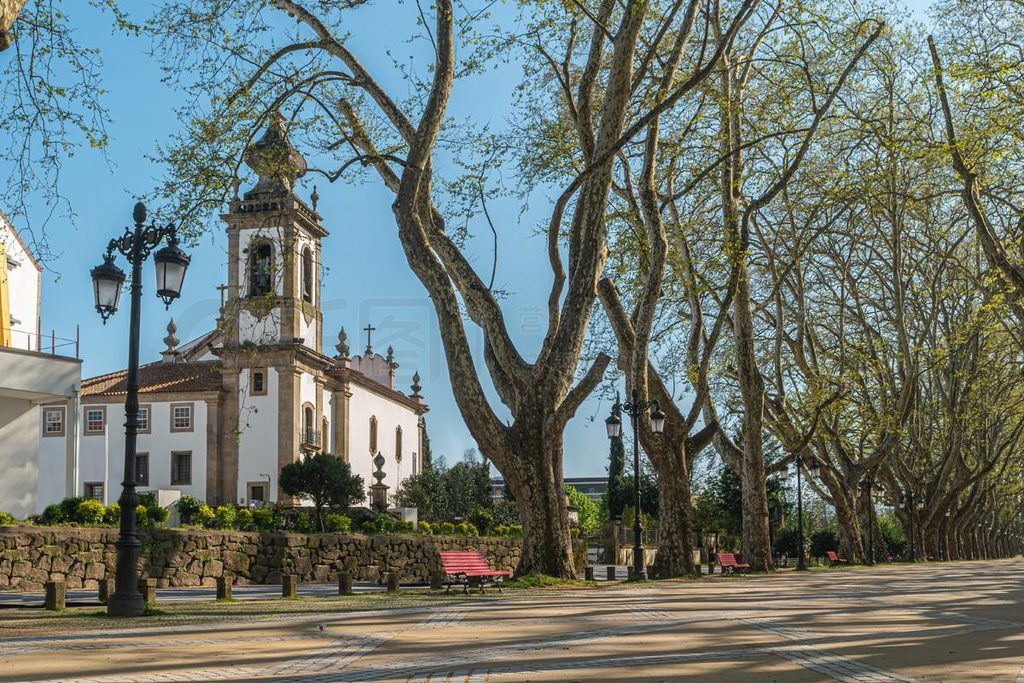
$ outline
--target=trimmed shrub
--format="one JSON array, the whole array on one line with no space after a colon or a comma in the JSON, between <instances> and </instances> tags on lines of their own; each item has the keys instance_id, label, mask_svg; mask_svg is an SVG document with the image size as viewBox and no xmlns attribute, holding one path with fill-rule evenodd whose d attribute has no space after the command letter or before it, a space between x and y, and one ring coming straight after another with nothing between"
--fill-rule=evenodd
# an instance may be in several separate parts
<instances>
[{"instance_id":1,"label":"trimmed shrub","mask_svg":"<svg viewBox=\"0 0 1024 683\"><path fill-rule=\"evenodd\" d=\"M48 525L54 525L62 523L64 520L63 510L61 504L51 504L45 508L43 513L38 517L41 524Z\"/></svg>"},{"instance_id":2,"label":"trimmed shrub","mask_svg":"<svg viewBox=\"0 0 1024 683\"><path fill-rule=\"evenodd\" d=\"M311 515L307 512L302 512L296 516L294 524L294 531L305 534L310 534L316 532L316 527Z\"/></svg>"},{"instance_id":3,"label":"trimmed shrub","mask_svg":"<svg viewBox=\"0 0 1024 683\"><path fill-rule=\"evenodd\" d=\"M151 522L148 516L148 508L143 504L141 503L136 506L136 518L138 526L145 528L152 526Z\"/></svg>"},{"instance_id":4,"label":"trimmed shrub","mask_svg":"<svg viewBox=\"0 0 1024 683\"><path fill-rule=\"evenodd\" d=\"M104 515L106 510L104 505L98 500L90 499L81 500L76 507L71 521L84 525L91 526L99 526L103 521Z\"/></svg>"},{"instance_id":5,"label":"trimmed shrub","mask_svg":"<svg viewBox=\"0 0 1024 683\"><path fill-rule=\"evenodd\" d=\"M213 524L214 528L222 530L229 530L233 529L236 521L236 509L234 505L226 504L217 507L214 513L215 516Z\"/></svg>"},{"instance_id":6,"label":"trimmed shrub","mask_svg":"<svg viewBox=\"0 0 1024 683\"><path fill-rule=\"evenodd\" d=\"M248 508L240 507L236 513L236 524L240 530L248 530L253 527L254 519L253 511L249 510Z\"/></svg>"},{"instance_id":7,"label":"trimmed shrub","mask_svg":"<svg viewBox=\"0 0 1024 683\"><path fill-rule=\"evenodd\" d=\"M67 523L76 521L76 515L79 504L86 499L83 497L73 497L65 499L58 504L60 509L60 515L59 520L55 523Z\"/></svg>"},{"instance_id":8,"label":"trimmed shrub","mask_svg":"<svg viewBox=\"0 0 1024 683\"><path fill-rule=\"evenodd\" d=\"M351 519L343 514L328 514L326 518L326 524L327 530L333 533L343 534L347 534L351 532Z\"/></svg>"},{"instance_id":9,"label":"trimmed shrub","mask_svg":"<svg viewBox=\"0 0 1024 683\"><path fill-rule=\"evenodd\" d=\"M393 524L390 518L383 514L378 514L375 518L364 521L361 527L361 531L365 534L369 535L390 533L393 529Z\"/></svg>"},{"instance_id":10,"label":"trimmed shrub","mask_svg":"<svg viewBox=\"0 0 1024 683\"><path fill-rule=\"evenodd\" d=\"M456 528L454 524L450 522L443 522L440 526L440 535L449 536L455 534Z\"/></svg>"},{"instance_id":11,"label":"trimmed shrub","mask_svg":"<svg viewBox=\"0 0 1024 683\"><path fill-rule=\"evenodd\" d=\"M464 522L457 525L455 528L456 533L461 536L470 537L474 537L479 535L477 527L471 523L467 522Z\"/></svg>"},{"instance_id":12,"label":"trimmed shrub","mask_svg":"<svg viewBox=\"0 0 1024 683\"><path fill-rule=\"evenodd\" d=\"M121 509L119 503L114 503L106 508L103 519L103 523L105 524L114 526L119 525Z\"/></svg>"},{"instance_id":13,"label":"trimmed shrub","mask_svg":"<svg viewBox=\"0 0 1024 683\"><path fill-rule=\"evenodd\" d=\"M216 516L213 509L208 506L209 505L202 504L196 512L192 519L192 523L200 526L209 527L214 523Z\"/></svg>"},{"instance_id":14,"label":"trimmed shrub","mask_svg":"<svg viewBox=\"0 0 1024 683\"><path fill-rule=\"evenodd\" d=\"M420 535L432 535L434 532L434 525L429 522L425 521L420 521L418 524L418 531Z\"/></svg>"},{"instance_id":15,"label":"trimmed shrub","mask_svg":"<svg viewBox=\"0 0 1024 683\"><path fill-rule=\"evenodd\" d=\"M277 529L279 525L279 521L273 509L268 507L257 507L252 512L252 516L253 522L259 531L271 531Z\"/></svg>"},{"instance_id":16,"label":"trimmed shrub","mask_svg":"<svg viewBox=\"0 0 1024 683\"><path fill-rule=\"evenodd\" d=\"M154 526L164 524L169 518L169 510L158 505L152 505L147 508L147 516L149 520Z\"/></svg>"},{"instance_id":17,"label":"trimmed shrub","mask_svg":"<svg viewBox=\"0 0 1024 683\"><path fill-rule=\"evenodd\" d=\"M494 515L491 510L479 507L472 511L468 517L468 522L474 525L479 531L481 535L488 535L494 525Z\"/></svg>"},{"instance_id":18,"label":"trimmed shrub","mask_svg":"<svg viewBox=\"0 0 1024 683\"><path fill-rule=\"evenodd\" d=\"M181 524L185 525L192 524L202 524L196 520L196 516L205 503L192 496L186 495L181 497L177 502L177 508Z\"/></svg>"},{"instance_id":19,"label":"trimmed shrub","mask_svg":"<svg viewBox=\"0 0 1024 683\"><path fill-rule=\"evenodd\" d=\"M0 511L0 526L14 525L15 521L14 517L10 514L6 512Z\"/></svg>"}]
</instances>

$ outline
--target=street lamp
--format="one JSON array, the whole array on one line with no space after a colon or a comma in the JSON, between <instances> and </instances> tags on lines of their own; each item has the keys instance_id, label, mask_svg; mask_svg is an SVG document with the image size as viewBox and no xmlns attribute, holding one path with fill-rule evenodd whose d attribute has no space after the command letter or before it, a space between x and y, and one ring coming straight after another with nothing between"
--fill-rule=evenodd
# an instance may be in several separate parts
<instances>
[{"instance_id":1,"label":"street lamp","mask_svg":"<svg viewBox=\"0 0 1024 683\"><path fill-rule=\"evenodd\" d=\"M866 497L866 504L868 528L868 555L867 560L870 565L875 565L875 555L873 531L874 522L873 505L871 498L872 488L874 482L870 476L865 476L860 483Z\"/></svg>"},{"instance_id":2,"label":"street lamp","mask_svg":"<svg viewBox=\"0 0 1024 683\"><path fill-rule=\"evenodd\" d=\"M802 484L801 471L802 467L806 466L810 475L816 478L820 473L820 468L816 458L812 457L807 462L803 457L798 457L796 461L796 472L798 495L797 501L798 529L798 560L796 569L799 571L807 571L805 550L803 508Z\"/></svg>"},{"instance_id":3,"label":"street lamp","mask_svg":"<svg viewBox=\"0 0 1024 683\"><path fill-rule=\"evenodd\" d=\"M637 389L632 389L631 401L622 404L617 395L616 403L612 407L611 415L606 420L606 428L609 439L620 438L622 424L620 415L624 412L630 417L634 436L634 502L635 500L633 570L629 578L633 580L643 580L647 579L642 540L642 532L640 492L640 465L637 421L640 415L650 410L650 426L653 433L662 435L666 418L656 401L640 401Z\"/></svg>"},{"instance_id":4,"label":"street lamp","mask_svg":"<svg viewBox=\"0 0 1024 683\"><path fill-rule=\"evenodd\" d=\"M157 274L157 294L168 305L179 296L190 258L178 248L177 232L174 226L159 227L145 224L147 213L145 205L140 201L133 209L134 228L126 228L122 236L109 241L102 264L91 270L96 308L105 323L117 311L121 289L125 281L125 273L114 264L115 252L124 255L131 266L131 299L127 380L124 475L120 499L120 529L116 549L115 591L107 600L107 613L114 616L140 616L146 607L138 589L137 562L141 544L136 535L136 509L137 505L135 461L138 425L139 351L143 264L153 250L166 238L169 244L154 256Z\"/></svg>"}]
</instances>

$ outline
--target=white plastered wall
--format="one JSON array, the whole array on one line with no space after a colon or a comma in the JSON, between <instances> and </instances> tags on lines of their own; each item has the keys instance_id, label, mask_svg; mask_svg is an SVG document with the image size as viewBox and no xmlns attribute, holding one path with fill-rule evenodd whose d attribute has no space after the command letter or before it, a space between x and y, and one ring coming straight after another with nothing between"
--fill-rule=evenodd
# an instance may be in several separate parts
<instances>
[{"instance_id":1,"label":"white plastered wall","mask_svg":"<svg viewBox=\"0 0 1024 683\"><path fill-rule=\"evenodd\" d=\"M240 398L241 411L240 420L238 479L236 497L238 501L248 501L247 483L266 481L270 475L269 500L275 502L278 498L277 486L278 482L278 394L279 380L276 368L268 367L266 371L266 395L252 396L250 392L250 370L242 369L240 377L240 386L242 394Z\"/></svg>"},{"instance_id":2,"label":"white plastered wall","mask_svg":"<svg viewBox=\"0 0 1024 683\"><path fill-rule=\"evenodd\" d=\"M352 394L349 408L350 422L348 430L349 436L349 460L353 473L362 476L367 487L374 483L372 457L369 447L371 416L376 416L378 424L378 449L385 459L384 471L387 475L383 482L389 486L389 496L394 494L400 482L413 473L413 460L420 458L418 440L418 415L412 409L352 382L350 386ZM402 426L402 460L400 466L395 457L395 433L398 426Z\"/></svg>"}]
</instances>

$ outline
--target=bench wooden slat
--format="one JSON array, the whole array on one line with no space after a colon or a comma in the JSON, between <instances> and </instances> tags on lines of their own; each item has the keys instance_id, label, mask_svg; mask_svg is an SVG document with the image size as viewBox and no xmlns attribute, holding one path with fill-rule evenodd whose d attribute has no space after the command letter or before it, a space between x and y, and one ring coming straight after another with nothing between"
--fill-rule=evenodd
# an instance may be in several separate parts
<instances>
[{"instance_id":1,"label":"bench wooden slat","mask_svg":"<svg viewBox=\"0 0 1024 683\"><path fill-rule=\"evenodd\" d=\"M484 583L489 580L501 590L501 579L510 575L507 570L496 570L491 568L487 560L479 551L441 551L439 553L444 571L448 580L448 592L452 585L460 585L464 586L464 592L468 592L469 579L480 579L481 593L484 589Z\"/></svg>"}]
</instances>

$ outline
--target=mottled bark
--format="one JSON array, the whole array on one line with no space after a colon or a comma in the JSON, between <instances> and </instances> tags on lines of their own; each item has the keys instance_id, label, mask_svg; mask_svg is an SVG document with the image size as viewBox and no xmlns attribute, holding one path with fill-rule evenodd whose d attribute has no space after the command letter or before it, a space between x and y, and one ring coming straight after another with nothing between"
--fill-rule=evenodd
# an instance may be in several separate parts
<instances>
[{"instance_id":1,"label":"mottled bark","mask_svg":"<svg viewBox=\"0 0 1024 683\"><path fill-rule=\"evenodd\" d=\"M26 4L26 0L0 0L0 52L11 46L15 36L10 32L12 27L19 14Z\"/></svg>"},{"instance_id":2,"label":"mottled bark","mask_svg":"<svg viewBox=\"0 0 1024 683\"><path fill-rule=\"evenodd\" d=\"M664 578L696 573L693 557L693 530L691 522L691 493L689 471L686 465L685 457L680 454L676 457L667 459L658 469L659 481L659 522L657 538L658 550L654 565L655 577Z\"/></svg>"}]
</instances>

